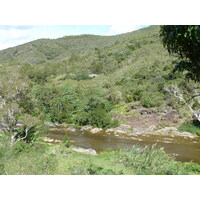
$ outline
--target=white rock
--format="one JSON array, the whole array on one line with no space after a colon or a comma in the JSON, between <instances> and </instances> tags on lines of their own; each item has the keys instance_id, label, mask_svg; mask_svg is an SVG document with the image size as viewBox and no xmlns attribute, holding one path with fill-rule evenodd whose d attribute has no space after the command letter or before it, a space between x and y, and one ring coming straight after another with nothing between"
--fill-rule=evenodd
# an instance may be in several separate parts
<instances>
[{"instance_id":1,"label":"white rock","mask_svg":"<svg viewBox=\"0 0 200 200\"><path fill-rule=\"evenodd\" d=\"M89 131L94 134L99 132L103 130L102 128L94 128Z\"/></svg>"},{"instance_id":2,"label":"white rock","mask_svg":"<svg viewBox=\"0 0 200 200\"><path fill-rule=\"evenodd\" d=\"M92 127L90 126L83 126L81 129L81 131L88 131L92 129Z\"/></svg>"},{"instance_id":3,"label":"white rock","mask_svg":"<svg viewBox=\"0 0 200 200\"><path fill-rule=\"evenodd\" d=\"M67 131L75 132L76 130L76 128L67 128Z\"/></svg>"},{"instance_id":4,"label":"white rock","mask_svg":"<svg viewBox=\"0 0 200 200\"><path fill-rule=\"evenodd\" d=\"M126 134L126 131L120 130L116 130L116 133L119 134Z\"/></svg>"},{"instance_id":5,"label":"white rock","mask_svg":"<svg viewBox=\"0 0 200 200\"><path fill-rule=\"evenodd\" d=\"M109 133L114 132L114 129L110 128L111 129L108 129L104 132Z\"/></svg>"},{"instance_id":6,"label":"white rock","mask_svg":"<svg viewBox=\"0 0 200 200\"><path fill-rule=\"evenodd\" d=\"M91 155L97 155L96 151L95 150L90 148L88 149L83 148L79 147L73 147L72 149L77 152L83 153Z\"/></svg>"}]
</instances>

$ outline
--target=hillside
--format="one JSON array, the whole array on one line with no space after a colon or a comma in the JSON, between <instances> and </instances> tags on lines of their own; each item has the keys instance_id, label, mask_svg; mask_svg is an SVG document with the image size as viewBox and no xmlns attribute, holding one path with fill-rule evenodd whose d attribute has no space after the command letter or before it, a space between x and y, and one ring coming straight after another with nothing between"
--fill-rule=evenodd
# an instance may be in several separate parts
<instances>
[{"instance_id":1,"label":"hillside","mask_svg":"<svg viewBox=\"0 0 200 200\"><path fill-rule=\"evenodd\" d=\"M19 106L20 110L19 119L23 114L27 114L41 119L41 120L59 123L71 123L82 126L89 125L106 128L119 126L122 123L132 127L142 129L151 127L162 128L166 126L179 126L185 119L192 117L189 111L184 107L177 109L180 103L165 91L165 87L171 83L176 83L184 88L185 80L178 74L170 74L171 70L177 58L168 55L160 41L159 34L159 26L150 26L150 27L124 34L113 36L101 36L91 35L69 36L53 40L47 39L42 39L34 41L15 47L0 51L1 90L1 94L10 103L14 101ZM90 77L92 73L94 77Z\"/></svg>"}]
</instances>

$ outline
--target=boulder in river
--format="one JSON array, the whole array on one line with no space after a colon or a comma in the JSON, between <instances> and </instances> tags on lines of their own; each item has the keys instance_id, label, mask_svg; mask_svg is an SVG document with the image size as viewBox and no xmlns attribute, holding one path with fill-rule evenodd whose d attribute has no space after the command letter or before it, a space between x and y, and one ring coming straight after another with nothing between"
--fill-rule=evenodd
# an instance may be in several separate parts
<instances>
[{"instance_id":1,"label":"boulder in river","mask_svg":"<svg viewBox=\"0 0 200 200\"><path fill-rule=\"evenodd\" d=\"M129 125L125 124L121 124L119 127L115 128L116 131L120 133L126 133L127 132L131 130L129 129L133 128Z\"/></svg>"},{"instance_id":2,"label":"boulder in river","mask_svg":"<svg viewBox=\"0 0 200 200\"><path fill-rule=\"evenodd\" d=\"M53 139L46 137L42 140L45 142L50 143L61 143L63 141L59 140Z\"/></svg>"},{"instance_id":3,"label":"boulder in river","mask_svg":"<svg viewBox=\"0 0 200 200\"><path fill-rule=\"evenodd\" d=\"M76 130L76 128L67 128L67 131L75 132Z\"/></svg>"},{"instance_id":4,"label":"boulder in river","mask_svg":"<svg viewBox=\"0 0 200 200\"><path fill-rule=\"evenodd\" d=\"M94 128L89 131L93 134L101 132L103 129L101 128Z\"/></svg>"},{"instance_id":5,"label":"boulder in river","mask_svg":"<svg viewBox=\"0 0 200 200\"><path fill-rule=\"evenodd\" d=\"M112 128L108 129L104 132L109 133L114 133L116 131Z\"/></svg>"},{"instance_id":6,"label":"boulder in river","mask_svg":"<svg viewBox=\"0 0 200 200\"><path fill-rule=\"evenodd\" d=\"M90 126L84 126L79 130L84 131L89 131L93 128Z\"/></svg>"},{"instance_id":7,"label":"boulder in river","mask_svg":"<svg viewBox=\"0 0 200 200\"><path fill-rule=\"evenodd\" d=\"M181 132L175 127L167 127L163 128L154 132L154 133L162 135L170 135L181 136L190 138L194 138L195 137L192 133L186 132Z\"/></svg>"},{"instance_id":8,"label":"boulder in river","mask_svg":"<svg viewBox=\"0 0 200 200\"><path fill-rule=\"evenodd\" d=\"M79 147L73 147L72 149L77 152L83 153L91 155L97 155L96 151L95 150L90 148L88 149L83 148Z\"/></svg>"},{"instance_id":9,"label":"boulder in river","mask_svg":"<svg viewBox=\"0 0 200 200\"><path fill-rule=\"evenodd\" d=\"M56 126L52 123L48 122L44 122L44 125L47 126L51 127L55 127Z\"/></svg>"}]
</instances>

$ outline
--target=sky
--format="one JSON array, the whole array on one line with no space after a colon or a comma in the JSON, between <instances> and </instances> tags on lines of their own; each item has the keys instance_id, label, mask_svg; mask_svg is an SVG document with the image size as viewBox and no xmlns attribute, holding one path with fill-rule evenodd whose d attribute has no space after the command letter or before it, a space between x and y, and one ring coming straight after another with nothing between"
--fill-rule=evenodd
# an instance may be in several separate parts
<instances>
[{"instance_id":1,"label":"sky","mask_svg":"<svg viewBox=\"0 0 200 200\"><path fill-rule=\"evenodd\" d=\"M15 25L14 26L8 25L0 25L0 50L26 43L37 39L45 38L54 39L62 37L69 35L93 34L96 35L114 35L128 32L140 29L149 26L147 25L19 25L21 26Z\"/></svg>"}]
</instances>

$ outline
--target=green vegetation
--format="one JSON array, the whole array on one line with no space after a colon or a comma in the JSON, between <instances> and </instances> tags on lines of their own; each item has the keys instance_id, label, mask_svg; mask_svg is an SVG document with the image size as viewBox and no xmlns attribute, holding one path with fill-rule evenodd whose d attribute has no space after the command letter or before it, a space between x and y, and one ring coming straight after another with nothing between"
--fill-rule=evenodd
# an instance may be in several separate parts
<instances>
[{"instance_id":1,"label":"green vegetation","mask_svg":"<svg viewBox=\"0 0 200 200\"><path fill-rule=\"evenodd\" d=\"M166 48L167 48L169 53L178 55L181 60L176 66L174 69L176 71L187 71L187 73L186 77L190 78L197 81L200 81L200 55L199 57L200 49L200 26L198 25L184 25L186 26L180 25L164 25L166 26L161 26L160 35L162 38L163 43Z\"/></svg>"},{"instance_id":2,"label":"green vegetation","mask_svg":"<svg viewBox=\"0 0 200 200\"><path fill-rule=\"evenodd\" d=\"M198 164L190 163L182 163L174 161L172 157L168 155L160 148L156 148L155 146L142 148L136 146L132 149L128 151L123 150L115 151L107 151L95 156L75 152L64 143L60 145L51 145L45 144L38 140L31 144L27 144L21 141L12 146L7 145L8 140L4 136L0 135L0 174L17 175L32 175L30 174L39 175L67 174L76 175L114 175L137 174L179 174L200 174L200 167Z\"/></svg>"},{"instance_id":3,"label":"green vegetation","mask_svg":"<svg viewBox=\"0 0 200 200\"><path fill-rule=\"evenodd\" d=\"M173 71L175 65L180 62L180 58L169 56L160 39L160 26L151 26L140 30L115 36L97 36L91 35L71 36L53 40L47 39L37 40L26 44L0 51L0 132L1 141L5 140L0 147L0 173L5 174L194 174L199 174L199 166L191 163L187 164L175 162L160 149L149 148L143 149L136 147L129 152L125 151L105 152L94 157L74 152L70 149L71 145L67 137L61 146L49 146L37 140L48 130L42 125L46 122L69 124L76 126L90 125L94 127L108 128L120 126L126 116L138 118L141 110L150 111L159 115L166 114L166 111L177 111L181 120L191 120L194 115L198 119L200 107L199 95L200 91L199 85L193 81L187 82L184 75ZM195 69L194 64L198 59L196 53L200 53L198 44L193 50L199 50L195 53L194 61L186 52L182 53L184 48L177 52L176 48L182 47L177 40L173 50L170 50L172 43L168 47L167 40L163 40L170 53L178 53L193 70L190 75L196 81L199 77L199 64ZM182 126L178 129L198 133L199 126L187 124ZM197 29L189 26L193 39L199 42L196 33ZM21 128L16 128L19 120L23 122ZM7 139L2 135L7 134ZM189 68L185 68L190 74ZM162 26L161 31L165 31Z\"/></svg>"},{"instance_id":4,"label":"green vegetation","mask_svg":"<svg viewBox=\"0 0 200 200\"><path fill-rule=\"evenodd\" d=\"M80 125L91 125L104 128L113 127L120 123L112 118L111 112L117 104L123 104L127 102L138 101L141 99L141 105L148 107L160 106L162 98L162 91L159 93L160 97L156 97L157 101L152 103L151 100L145 99L145 95L148 85L155 81L151 77L150 73L157 70L163 64L157 61L162 59L158 58L152 61L147 59L147 63L142 64L143 60L139 57L153 47L156 51L162 49L161 43L158 47L158 33L159 27L150 27L150 28L123 35L107 37L90 35L67 37L55 40L39 40L6 50L0 52L0 63L2 63L1 71L5 79L4 82L5 87L11 87L10 84L20 86L15 93L21 95L17 101L20 111L16 117L19 118L25 114L29 114L43 120L59 123L70 123ZM12 74L17 78L11 84L6 78L7 75L11 78ZM147 65L153 67L148 73L144 72ZM99 75L94 78L88 76L92 73ZM157 93L157 86L155 85L152 89ZM157 53L151 50L151 53L155 54ZM135 90L139 84L139 89ZM152 60L153 55L149 56ZM147 89L150 93L151 88ZM18 99L15 96L13 100ZM20 88L22 84L24 87Z\"/></svg>"},{"instance_id":5,"label":"green vegetation","mask_svg":"<svg viewBox=\"0 0 200 200\"><path fill-rule=\"evenodd\" d=\"M162 105L164 98L163 99L163 94L158 92L153 93L149 92L145 92L142 94L141 101L141 102L143 106L148 108L151 107L157 107L161 105Z\"/></svg>"},{"instance_id":6,"label":"green vegetation","mask_svg":"<svg viewBox=\"0 0 200 200\"><path fill-rule=\"evenodd\" d=\"M181 126L180 125L178 129L181 131L185 131L190 132L192 133L200 136L200 125L199 121L195 120L191 122L190 121L188 122L184 122Z\"/></svg>"},{"instance_id":7,"label":"green vegetation","mask_svg":"<svg viewBox=\"0 0 200 200\"><path fill-rule=\"evenodd\" d=\"M189 84L184 81L184 76L177 74L170 74L177 59L174 57L169 57L167 52L163 47L160 41L159 34L160 26L152 26L134 32L115 36L99 36L87 35L66 37L54 40L38 40L19 46L5 50L0 51L0 74L1 86L0 96L6 103L4 109L10 109L12 102L15 102L15 107L14 118L19 119L26 113L43 121L49 121L55 123L63 123L81 125L90 125L103 128L114 127L120 124L115 118L118 113L118 107L126 107L127 104L135 103L137 109L144 107L149 108L153 107L158 111L166 109L171 109L173 103L173 108L181 104L177 101L175 102L172 95L167 94L165 87L175 83L179 86ZM95 73L95 77L89 75ZM14 85L18 86L15 88L11 87Z\"/></svg>"}]
</instances>

